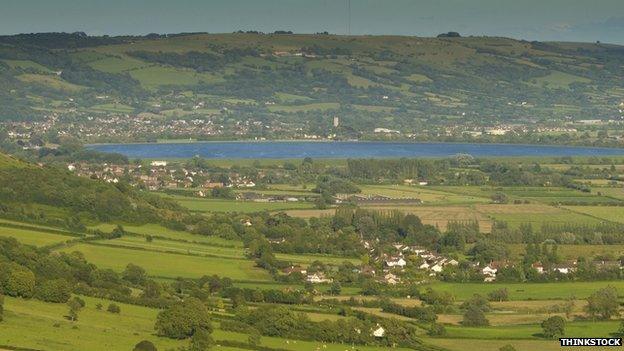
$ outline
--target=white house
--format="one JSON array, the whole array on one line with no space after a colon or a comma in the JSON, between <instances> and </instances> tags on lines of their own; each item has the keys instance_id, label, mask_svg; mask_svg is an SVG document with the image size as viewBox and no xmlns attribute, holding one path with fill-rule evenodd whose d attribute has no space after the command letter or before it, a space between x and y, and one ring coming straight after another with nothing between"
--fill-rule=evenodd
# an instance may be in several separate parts
<instances>
[{"instance_id":1,"label":"white house","mask_svg":"<svg viewBox=\"0 0 624 351\"><path fill-rule=\"evenodd\" d=\"M153 161L149 164L152 166L157 167L163 167L167 166L167 161Z\"/></svg>"},{"instance_id":2,"label":"white house","mask_svg":"<svg viewBox=\"0 0 624 351\"><path fill-rule=\"evenodd\" d=\"M406 266L406 262L403 258L399 257L399 258L394 257L385 261L385 264L389 267L400 267L402 268Z\"/></svg>"},{"instance_id":3,"label":"white house","mask_svg":"<svg viewBox=\"0 0 624 351\"><path fill-rule=\"evenodd\" d=\"M391 273L389 273L384 276L384 280L387 284L394 285L398 284L400 282L400 278L395 275Z\"/></svg>"},{"instance_id":4,"label":"white house","mask_svg":"<svg viewBox=\"0 0 624 351\"><path fill-rule=\"evenodd\" d=\"M378 325L376 329L373 332L373 336L379 338L384 337L385 335L385 329L382 327Z\"/></svg>"},{"instance_id":5,"label":"white house","mask_svg":"<svg viewBox=\"0 0 624 351\"><path fill-rule=\"evenodd\" d=\"M307 282L314 283L325 283L332 282L332 279L326 278L324 274L322 273L315 273L313 274L308 274L306 280Z\"/></svg>"}]
</instances>

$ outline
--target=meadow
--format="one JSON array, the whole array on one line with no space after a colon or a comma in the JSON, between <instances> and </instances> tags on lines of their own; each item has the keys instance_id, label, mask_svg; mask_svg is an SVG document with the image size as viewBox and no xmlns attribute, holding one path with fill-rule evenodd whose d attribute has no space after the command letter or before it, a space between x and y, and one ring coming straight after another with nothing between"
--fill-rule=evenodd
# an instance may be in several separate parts
<instances>
[{"instance_id":1,"label":"meadow","mask_svg":"<svg viewBox=\"0 0 624 351\"><path fill-rule=\"evenodd\" d=\"M475 294L486 296L489 292L503 288L507 288L509 295L509 300L539 300L564 299L572 297L579 298L586 298L597 290L608 286L612 286L619 290L620 295L624 293L624 281L611 281L581 282L576 281L572 282L536 283L460 283L436 282L426 286L438 291L445 291L454 294L458 300L462 301L471 297Z\"/></svg>"},{"instance_id":2,"label":"meadow","mask_svg":"<svg viewBox=\"0 0 624 351\"><path fill-rule=\"evenodd\" d=\"M24 244L32 245L40 247L61 243L70 240L75 239L75 237L55 234L44 231L40 231L31 229L21 229L3 226L0 225L0 236L5 237L11 237Z\"/></svg>"},{"instance_id":3,"label":"meadow","mask_svg":"<svg viewBox=\"0 0 624 351\"><path fill-rule=\"evenodd\" d=\"M77 251L82 253L88 261L95 264L101 268L109 268L119 272L123 271L129 262L143 267L150 276L169 278L181 277L198 278L204 275L215 275L226 276L236 280L271 280L270 276L266 271L256 267L254 261L242 259L194 256L162 252L156 253L146 250L104 246L95 244L87 244L83 243L60 249L58 251L69 252Z\"/></svg>"},{"instance_id":4,"label":"meadow","mask_svg":"<svg viewBox=\"0 0 624 351\"><path fill-rule=\"evenodd\" d=\"M192 211L201 212L233 212L250 213L264 211L274 211L291 209L312 208L314 204L299 202L259 202L243 201L225 200L207 199L178 196L169 196L172 198L184 207Z\"/></svg>"}]
</instances>

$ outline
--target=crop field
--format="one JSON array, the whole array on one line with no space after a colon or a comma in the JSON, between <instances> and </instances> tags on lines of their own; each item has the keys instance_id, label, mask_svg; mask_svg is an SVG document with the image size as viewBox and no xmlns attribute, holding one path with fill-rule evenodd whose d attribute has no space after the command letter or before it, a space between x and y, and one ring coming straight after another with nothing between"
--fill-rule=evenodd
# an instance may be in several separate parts
<instances>
[{"instance_id":1,"label":"crop field","mask_svg":"<svg viewBox=\"0 0 624 351\"><path fill-rule=\"evenodd\" d=\"M408 198L416 198L421 200L426 204L453 204L476 203L486 203L490 202L490 199L483 197L468 195L460 195L449 192L435 190L424 187L419 187L399 185L366 185L361 187L363 195L381 195L399 199Z\"/></svg>"},{"instance_id":2,"label":"crop field","mask_svg":"<svg viewBox=\"0 0 624 351\"><path fill-rule=\"evenodd\" d=\"M503 221L508 223L510 227L515 228L524 223L530 223L537 229L543 224L564 224L568 223L587 224L594 224L601 221L586 215L575 213L568 210L556 207L539 204L505 205L507 204L491 204L489 205L476 205L477 211L485 215L492 220Z\"/></svg>"},{"instance_id":3,"label":"crop field","mask_svg":"<svg viewBox=\"0 0 624 351\"><path fill-rule=\"evenodd\" d=\"M406 213L413 214L419 217L423 223L438 226L442 231L446 230L449 221L478 221L481 231L487 233L491 231L492 221L481 213L471 207L465 206L370 206L364 207L363 208L382 210L397 210Z\"/></svg>"},{"instance_id":4,"label":"crop field","mask_svg":"<svg viewBox=\"0 0 624 351\"><path fill-rule=\"evenodd\" d=\"M192 256L182 254L164 253L156 254L152 251L87 244L79 244L69 247L63 248L59 251L70 252L79 251L91 262L102 268L108 268L119 272L123 271L129 262L143 267L150 276L171 278L180 277L196 278L206 275L217 275L230 277L235 280L271 280L270 276L266 271L256 267L254 262L250 260Z\"/></svg>"},{"instance_id":5,"label":"crop field","mask_svg":"<svg viewBox=\"0 0 624 351\"><path fill-rule=\"evenodd\" d=\"M194 198L179 196L171 196L175 200L181 205L192 211L203 212L234 212L249 213L265 211L273 211L304 208L310 208L314 205L310 203L294 202L254 202L246 201L224 200L219 200Z\"/></svg>"},{"instance_id":6,"label":"crop field","mask_svg":"<svg viewBox=\"0 0 624 351\"><path fill-rule=\"evenodd\" d=\"M41 247L59 243L74 239L74 237L51 233L43 231L24 229L20 229L8 227L0 226L0 236L5 237L12 237L24 244L32 245Z\"/></svg>"},{"instance_id":7,"label":"crop field","mask_svg":"<svg viewBox=\"0 0 624 351\"><path fill-rule=\"evenodd\" d=\"M274 112L298 112L321 111L334 110L340 108L340 104L336 103L326 102L328 103L317 103L297 105L271 105L268 107L269 111Z\"/></svg>"},{"instance_id":8,"label":"crop field","mask_svg":"<svg viewBox=\"0 0 624 351\"><path fill-rule=\"evenodd\" d=\"M509 293L509 300L536 300L565 299L573 296L577 298L586 298L594 292L599 289L609 286L617 288L620 294L624 294L624 281L599 281L595 282L567 282L545 283L493 283L488 284L478 283L457 283L437 282L429 285L432 289L440 291L447 291L455 295L458 300L464 300L470 298L475 294L479 294L485 296L492 291L503 288L507 288Z\"/></svg>"},{"instance_id":9,"label":"crop field","mask_svg":"<svg viewBox=\"0 0 624 351\"><path fill-rule=\"evenodd\" d=\"M539 324L522 324L520 325L498 326L493 326L485 328L462 327L456 326L447 326L447 332L449 337L466 339L539 339L542 330ZM570 322L566 323L566 336L583 337L609 337L611 333L616 333L620 325L619 321L605 321L601 322Z\"/></svg>"}]
</instances>

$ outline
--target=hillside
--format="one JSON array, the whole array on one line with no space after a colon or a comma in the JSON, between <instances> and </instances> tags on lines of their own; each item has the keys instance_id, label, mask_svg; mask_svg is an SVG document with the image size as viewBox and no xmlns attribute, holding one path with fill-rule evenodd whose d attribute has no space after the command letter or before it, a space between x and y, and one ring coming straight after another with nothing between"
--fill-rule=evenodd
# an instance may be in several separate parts
<instances>
[{"instance_id":1,"label":"hillside","mask_svg":"<svg viewBox=\"0 0 624 351\"><path fill-rule=\"evenodd\" d=\"M236 33L232 34L197 34L137 37L88 37L78 34L46 34L0 37L0 82L5 88L0 93L0 119L37 119L52 113L80 120L90 116L135 115L157 121L171 119L208 120L234 134L264 135L262 124L278 135L281 129L300 128L309 133L324 133L331 128L333 116L340 116L340 132L348 135L379 127L410 131L438 125L490 125L503 122L532 124L579 119L619 119L624 93L620 83L624 77L624 47L597 43L531 42L495 37L429 38L393 36L353 36ZM219 127L207 128L203 134L219 134Z\"/></svg>"},{"instance_id":2,"label":"hillside","mask_svg":"<svg viewBox=\"0 0 624 351\"><path fill-rule=\"evenodd\" d=\"M176 205L159 197L139 192L127 185L106 183L102 181L80 177L60 168L30 164L0 153L0 216L5 217L47 223L60 226L79 227L86 223L112 220L142 223L146 221L158 221L163 218L168 209L182 209Z\"/></svg>"}]
</instances>

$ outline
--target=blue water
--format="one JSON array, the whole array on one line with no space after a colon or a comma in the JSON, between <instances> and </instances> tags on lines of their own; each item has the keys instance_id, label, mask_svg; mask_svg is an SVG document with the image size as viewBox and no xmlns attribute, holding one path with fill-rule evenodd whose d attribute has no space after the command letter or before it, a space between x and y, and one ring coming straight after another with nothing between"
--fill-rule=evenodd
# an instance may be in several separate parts
<instances>
[{"instance_id":1,"label":"blue water","mask_svg":"<svg viewBox=\"0 0 624 351\"><path fill-rule=\"evenodd\" d=\"M307 142L297 141L291 142L268 141L264 142L213 142L166 144L108 144L90 145L89 148L100 151L120 153L132 158L189 158L197 155L206 158L225 158L229 159L244 158L260 159L264 158L277 159L310 157L315 158L379 158L386 157L390 158L411 157L445 157L463 153L469 154L477 157L498 156L607 156L624 155L624 149L584 147L528 145L460 143L419 143L375 142Z\"/></svg>"}]
</instances>

